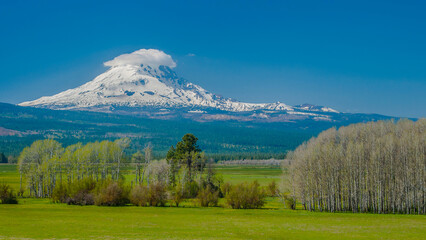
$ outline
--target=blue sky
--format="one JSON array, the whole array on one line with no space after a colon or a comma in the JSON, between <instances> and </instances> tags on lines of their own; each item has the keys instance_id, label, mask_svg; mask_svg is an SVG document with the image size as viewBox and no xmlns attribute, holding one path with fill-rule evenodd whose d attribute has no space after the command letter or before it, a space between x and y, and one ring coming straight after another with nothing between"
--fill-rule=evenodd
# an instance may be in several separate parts
<instances>
[{"instance_id":1,"label":"blue sky","mask_svg":"<svg viewBox=\"0 0 426 240\"><path fill-rule=\"evenodd\" d=\"M102 63L124 53L129 53L142 48L156 48L170 54L177 63L176 71L183 77L217 94L247 102L272 102L279 101L292 105L307 103L327 106L346 112L378 113L392 116L415 117L426 117L426 3L422 1L153 1L60 1L16 1L0 2L0 102L17 103L56 93L83 84L106 70Z\"/></svg>"}]
</instances>

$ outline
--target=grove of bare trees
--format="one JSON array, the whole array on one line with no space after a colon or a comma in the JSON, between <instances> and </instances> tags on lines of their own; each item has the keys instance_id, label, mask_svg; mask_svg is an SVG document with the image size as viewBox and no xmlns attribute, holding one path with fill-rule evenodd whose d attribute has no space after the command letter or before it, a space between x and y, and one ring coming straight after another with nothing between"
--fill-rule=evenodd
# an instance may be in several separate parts
<instances>
[{"instance_id":1,"label":"grove of bare trees","mask_svg":"<svg viewBox=\"0 0 426 240\"><path fill-rule=\"evenodd\" d=\"M390 121L383 121L355 124L337 129L333 128L325 131L300 146L288 155L291 162L289 179L292 198L302 203L305 209L312 211L327 211L331 212L342 211L382 213L426 214L426 119L421 119L414 122L410 120Z\"/></svg>"}]
</instances>

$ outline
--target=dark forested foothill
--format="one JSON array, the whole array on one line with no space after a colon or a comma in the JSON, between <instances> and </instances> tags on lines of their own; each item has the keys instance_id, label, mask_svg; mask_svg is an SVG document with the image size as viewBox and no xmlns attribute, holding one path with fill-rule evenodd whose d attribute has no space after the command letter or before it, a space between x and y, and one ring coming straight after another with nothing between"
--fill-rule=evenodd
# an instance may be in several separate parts
<instances>
[{"instance_id":1,"label":"dark forested foothill","mask_svg":"<svg viewBox=\"0 0 426 240\"><path fill-rule=\"evenodd\" d=\"M29 146L33 141L49 138L59 139L64 147L81 142L83 145L92 142L107 140L112 141L127 135L132 140L129 150L133 153L142 148L150 142L154 146L153 155L157 158L164 158L170 146L179 141L182 136L189 132L193 133L200 139L198 143L207 154L209 158L220 160L239 159L255 159L284 158L285 151L293 149L303 142L321 131L330 127L329 123L316 123L305 129L305 124L273 123L251 123L222 121L218 122L202 122L174 119L166 120L152 119L130 115L111 114L86 111L69 111L63 110L59 111L28 107L22 107L10 104L0 103L0 127L13 131L14 135L0 135L0 151L7 156L17 156L23 148Z\"/></svg>"}]
</instances>

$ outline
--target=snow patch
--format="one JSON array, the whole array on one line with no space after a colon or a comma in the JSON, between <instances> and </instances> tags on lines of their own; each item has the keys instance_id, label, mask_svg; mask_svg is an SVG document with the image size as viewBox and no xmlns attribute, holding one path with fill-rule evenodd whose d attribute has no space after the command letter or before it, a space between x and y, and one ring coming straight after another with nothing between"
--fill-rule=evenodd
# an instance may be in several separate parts
<instances>
[{"instance_id":1,"label":"snow patch","mask_svg":"<svg viewBox=\"0 0 426 240\"><path fill-rule=\"evenodd\" d=\"M198 110L192 110L188 111L188 113L206 113L206 111Z\"/></svg>"},{"instance_id":2,"label":"snow patch","mask_svg":"<svg viewBox=\"0 0 426 240\"><path fill-rule=\"evenodd\" d=\"M130 107L139 108L152 107L158 109L162 112L168 112L168 109L192 109L187 113L208 113L211 109L224 111L228 113L212 115L206 118L217 119L237 119L229 112L245 114L258 119L272 119L274 114L282 113L287 117L297 118L306 117L322 117L319 113L332 112L338 112L333 109L325 107L306 104L293 107L280 102L270 103L251 103L241 102L214 94L195 84L186 81L178 76L172 69L176 64L170 56L162 51L154 49L141 49L131 53L118 56L104 65L112 67L91 81L76 88L67 90L53 96L43 97L33 101L25 102L18 105L25 106L31 106L61 110L91 110L111 112L120 107Z\"/></svg>"}]
</instances>

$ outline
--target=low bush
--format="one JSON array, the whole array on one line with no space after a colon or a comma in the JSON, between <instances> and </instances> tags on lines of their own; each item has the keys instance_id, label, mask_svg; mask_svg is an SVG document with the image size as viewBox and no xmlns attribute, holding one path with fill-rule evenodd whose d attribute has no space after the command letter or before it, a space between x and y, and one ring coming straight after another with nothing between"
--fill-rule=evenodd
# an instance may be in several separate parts
<instances>
[{"instance_id":1,"label":"low bush","mask_svg":"<svg viewBox=\"0 0 426 240\"><path fill-rule=\"evenodd\" d=\"M184 197L187 198L193 198L197 197L198 192L200 188L197 182L191 181L193 182L185 183L184 188Z\"/></svg>"},{"instance_id":2,"label":"low bush","mask_svg":"<svg viewBox=\"0 0 426 240\"><path fill-rule=\"evenodd\" d=\"M167 196L166 187L162 184L158 182L158 183L151 184L149 187L149 202L150 206L164 206L167 200Z\"/></svg>"},{"instance_id":3,"label":"low bush","mask_svg":"<svg viewBox=\"0 0 426 240\"><path fill-rule=\"evenodd\" d=\"M130 202L135 205L138 206L147 206L147 205L149 201L149 190L146 186L138 185L131 190L130 197Z\"/></svg>"},{"instance_id":4,"label":"low bush","mask_svg":"<svg viewBox=\"0 0 426 240\"><path fill-rule=\"evenodd\" d=\"M128 197L129 193L129 189L122 184L117 182L107 182L103 184L103 185L100 189L95 199L95 204L99 206L121 206L125 205L130 202Z\"/></svg>"},{"instance_id":5,"label":"low bush","mask_svg":"<svg viewBox=\"0 0 426 240\"><path fill-rule=\"evenodd\" d=\"M270 197L274 197L277 196L278 192L278 188L276 183L274 179L270 184L268 184L267 188L268 194Z\"/></svg>"},{"instance_id":6,"label":"low bush","mask_svg":"<svg viewBox=\"0 0 426 240\"><path fill-rule=\"evenodd\" d=\"M296 201L294 197L292 197L288 194L283 194L283 198L285 207L289 209L295 210L296 208Z\"/></svg>"},{"instance_id":7,"label":"low bush","mask_svg":"<svg viewBox=\"0 0 426 240\"><path fill-rule=\"evenodd\" d=\"M242 183L231 187L229 192L226 197L227 202L230 207L234 209L248 209L261 208L265 203L265 199L266 195L264 190L260 187L258 182L254 181L252 184L246 183Z\"/></svg>"},{"instance_id":8,"label":"low bush","mask_svg":"<svg viewBox=\"0 0 426 240\"><path fill-rule=\"evenodd\" d=\"M210 185L207 185L207 187L199 191L197 197L198 202L202 207L217 206L218 202L219 195L219 191L216 191L212 189Z\"/></svg>"},{"instance_id":9,"label":"low bush","mask_svg":"<svg viewBox=\"0 0 426 240\"><path fill-rule=\"evenodd\" d=\"M232 185L228 182L227 182L223 184L222 184L220 189L221 189L222 194L225 198L226 196L229 192L231 188Z\"/></svg>"},{"instance_id":10,"label":"low bush","mask_svg":"<svg viewBox=\"0 0 426 240\"><path fill-rule=\"evenodd\" d=\"M8 184L2 183L0 185L0 203L3 204L16 204L18 203L16 195L13 191L13 190Z\"/></svg>"},{"instance_id":11,"label":"low bush","mask_svg":"<svg viewBox=\"0 0 426 240\"><path fill-rule=\"evenodd\" d=\"M83 179L72 183L68 185L64 184L60 184L55 187L52 194L52 201L57 202L66 203L70 205L92 205L95 203L94 198L94 191L97 185L93 179L87 178L88 179Z\"/></svg>"},{"instance_id":12,"label":"low bush","mask_svg":"<svg viewBox=\"0 0 426 240\"><path fill-rule=\"evenodd\" d=\"M51 195L52 200L56 203L60 202L61 203L65 203L69 197L68 188L66 185L61 183L61 184L56 185L54 189L53 188L52 197Z\"/></svg>"},{"instance_id":13,"label":"low bush","mask_svg":"<svg viewBox=\"0 0 426 240\"><path fill-rule=\"evenodd\" d=\"M66 203L69 205L82 205L80 206L89 205L94 205L95 201L93 193L88 192L84 191L80 191L76 193L71 197L67 198L65 202Z\"/></svg>"}]
</instances>

